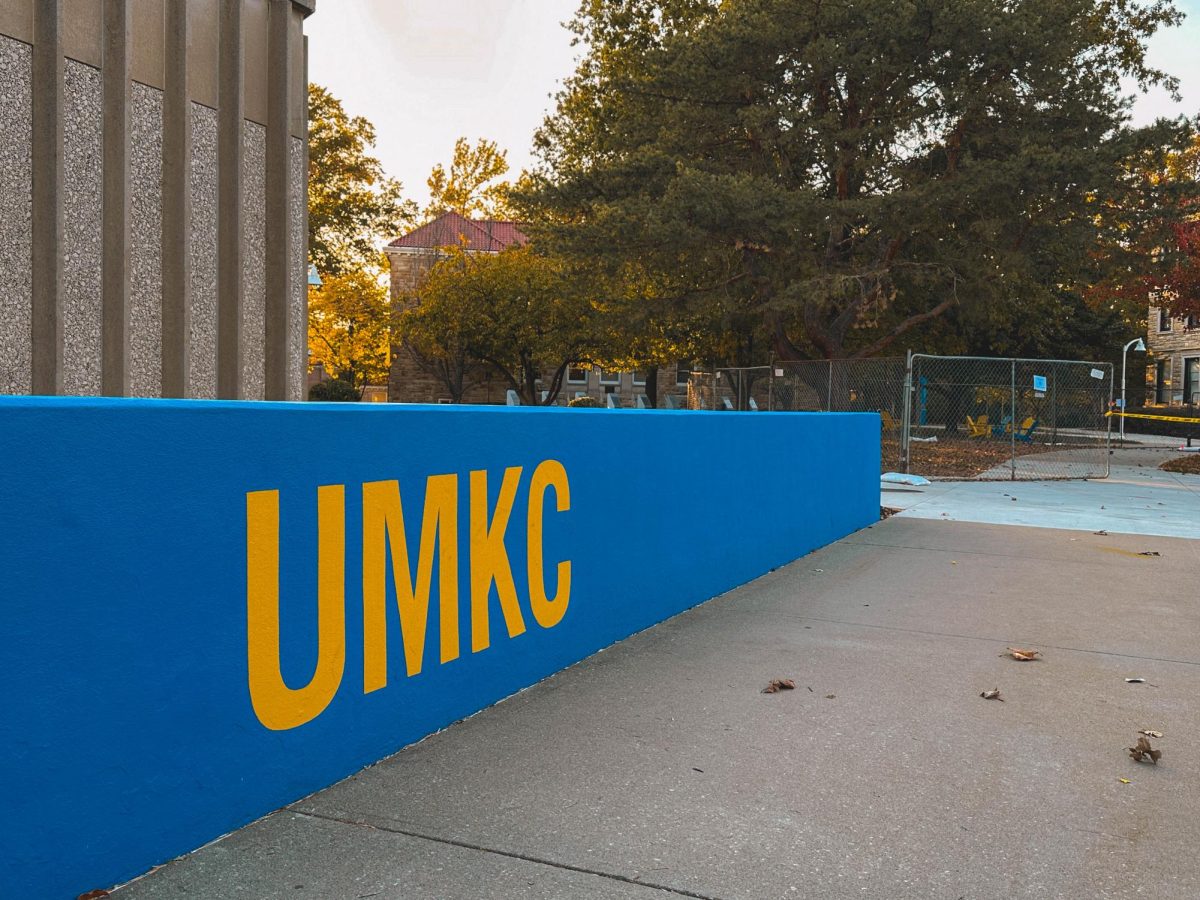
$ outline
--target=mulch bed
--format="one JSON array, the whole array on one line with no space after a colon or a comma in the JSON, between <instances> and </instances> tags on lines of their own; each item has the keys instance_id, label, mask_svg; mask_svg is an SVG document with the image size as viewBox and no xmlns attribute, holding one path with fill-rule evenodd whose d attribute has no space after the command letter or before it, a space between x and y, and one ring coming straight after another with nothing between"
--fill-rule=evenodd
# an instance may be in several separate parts
<instances>
[{"instance_id":1,"label":"mulch bed","mask_svg":"<svg viewBox=\"0 0 1200 900\"><path fill-rule=\"evenodd\" d=\"M1195 453L1187 456L1175 458L1161 464L1159 468L1165 471L1184 474L1196 474L1200 475L1200 453Z\"/></svg>"},{"instance_id":2,"label":"mulch bed","mask_svg":"<svg viewBox=\"0 0 1200 900\"><path fill-rule=\"evenodd\" d=\"M1012 445L996 441L982 441L969 443L961 441L941 441L936 443L912 442L910 471L925 476L968 478L976 476L1012 458ZM1063 446L1045 447L1035 444L1017 443L1016 455L1021 456L1054 450L1063 450ZM884 470L889 462L900 458L898 442L885 440L883 444Z\"/></svg>"}]
</instances>

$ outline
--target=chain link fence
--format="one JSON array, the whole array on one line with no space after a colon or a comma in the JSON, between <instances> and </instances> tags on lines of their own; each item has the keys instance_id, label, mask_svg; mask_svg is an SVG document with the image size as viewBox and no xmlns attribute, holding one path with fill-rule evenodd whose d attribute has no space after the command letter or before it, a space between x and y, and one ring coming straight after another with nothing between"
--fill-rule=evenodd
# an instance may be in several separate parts
<instances>
[{"instance_id":1,"label":"chain link fence","mask_svg":"<svg viewBox=\"0 0 1200 900\"><path fill-rule=\"evenodd\" d=\"M1109 470L1109 420L1106 415L1113 392L1113 371L1111 363L914 355L911 361L911 386L901 462L907 472L998 480L1029 480L1106 477Z\"/></svg>"},{"instance_id":2,"label":"chain link fence","mask_svg":"<svg viewBox=\"0 0 1200 900\"><path fill-rule=\"evenodd\" d=\"M1113 394L1113 366L1109 363L915 355L910 358L890 358L777 362L772 365L693 372L688 385L688 407L695 410L877 412L881 418L882 469L945 478L1014 480L1105 477L1109 467L1109 420L1105 415Z\"/></svg>"}]
</instances>

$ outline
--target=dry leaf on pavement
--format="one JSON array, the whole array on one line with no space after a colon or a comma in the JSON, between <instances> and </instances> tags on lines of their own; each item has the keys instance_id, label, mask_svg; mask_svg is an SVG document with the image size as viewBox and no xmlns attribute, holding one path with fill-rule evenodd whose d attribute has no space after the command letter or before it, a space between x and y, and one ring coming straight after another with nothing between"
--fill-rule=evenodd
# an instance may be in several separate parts
<instances>
[{"instance_id":1,"label":"dry leaf on pavement","mask_svg":"<svg viewBox=\"0 0 1200 900\"><path fill-rule=\"evenodd\" d=\"M1144 762L1148 760L1155 765L1162 755L1162 750L1157 750L1152 748L1147 737L1143 736L1138 739L1137 744L1133 747L1127 748L1132 759L1138 762Z\"/></svg>"},{"instance_id":2,"label":"dry leaf on pavement","mask_svg":"<svg viewBox=\"0 0 1200 900\"><path fill-rule=\"evenodd\" d=\"M1004 702L1003 698L1001 697L999 688L996 688L991 690L986 690L981 692L980 696L985 699L992 700L992 699Z\"/></svg>"},{"instance_id":3,"label":"dry leaf on pavement","mask_svg":"<svg viewBox=\"0 0 1200 900\"><path fill-rule=\"evenodd\" d=\"M1139 734L1149 737L1158 738L1162 738L1164 733L1154 730L1144 729L1139 731Z\"/></svg>"},{"instance_id":4,"label":"dry leaf on pavement","mask_svg":"<svg viewBox=\"0 0 1200 900\"><path fill-rule=\"evenodd\" d=\"M791 679L773 679L762 691L762 693L774 693L783 690L791 690L795 688L795 682Z\"/></svg>"},{"instance_id":5,"label":"dry leaf on pavement","mask_svg":"<svg viewBox=\"0 0 1200 900\"><path fill-rule=\"evenodd\" d=\"M1006 652L1014 659L1020 661L1034 661L1039 659L1040 655L1040 651L1035 649L1025 649L1008 647Z\"/></svg>"}]
</instances>

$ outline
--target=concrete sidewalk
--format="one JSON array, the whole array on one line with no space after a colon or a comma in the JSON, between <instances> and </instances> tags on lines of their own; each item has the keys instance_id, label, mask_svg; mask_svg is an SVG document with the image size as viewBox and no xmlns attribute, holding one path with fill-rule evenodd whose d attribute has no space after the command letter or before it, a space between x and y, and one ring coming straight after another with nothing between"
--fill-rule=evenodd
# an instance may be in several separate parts
<instances>
[{"instance_id":1,"label":"concrete sidewalk","mask_svg":"<svg viewBox=\"0 0 1200 900\"><path fill-rule=\"evenodd\" d=\"M881 485L881 506L904 510L903 517L1049 528L1200 539L1200 476L1165 472L1157 468L1164 461L1182 455L1168 448L1142 448L1114 450L1110 477L1102 479L1061 481L936 481L922 488Z\"/></svg>"},{"instance_id":2,"label":"concrete sidewalk","mask_svg":"<svg viewBox=\"0 0 1200 900\"><path fill-rule=\"evenodd\" d=\"M894 517L618 645L317 795L256 823L115 893L120 900L181 897L446 898L509 897L924 898L1200 896L1200 741L1200 629L1195 542L919 520ZM1138 765L1125 754L1141 727L1164 731L1160 766ZM1045 660L1023 664L1001 656L1007 645L1040 647ZM759 692L771 678L795 678L797 690L768 695ZM1004 703L980 699L980 691L1000 687Z\"/></svg>"}]
</instances>

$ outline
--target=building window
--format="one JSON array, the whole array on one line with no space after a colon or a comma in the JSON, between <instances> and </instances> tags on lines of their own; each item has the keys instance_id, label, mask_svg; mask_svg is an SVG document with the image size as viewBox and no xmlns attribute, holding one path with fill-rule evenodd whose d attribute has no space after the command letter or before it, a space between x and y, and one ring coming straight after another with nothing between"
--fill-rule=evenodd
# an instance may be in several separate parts
<instances>
[{"instance_id":1,"label":"building window","mask_svg":"<svg viewBox=\"0 0 1200 900\"><path fill-rule=\"evenodd\" d=\"M693 363L689 360L682 360L677 363L676 382L676 386L686 386L689 382Z\"/></svg>"},{"instance_id":2,"label":"building window","mask_svg":"<svg viewBox=\"0 0 1200 900\"><path fill-rule=\"evenodd\" d=\"M1158 310L1158 332L1171 332L1171 319L1168 310L1162 306Z\"/></svg>"},{"instance_id":3,"label":"building window","mask_svg":"<svg viewBox=\"0 0 1200 900\"><path fill-rule=\"evenodd\" d=\"M620 385L620 371L601 369L600 374L600 385Z\"/></svg>"},{"instance_id":4,"label":"building window","mask_svg":"<svg viewBox=\"0 0 1200 900\"><path fill-rule=\"evenodd\" d=\"M1183 403L1193 405L1200 402L1200 357L1184 358L1184 392Z\"/></svg>"},{"instance_id":5,"label":"building window","mask_svg":"<svg viewBox=\"0 0 1200 900\"><path fill-rule=\"evenodd\" d=\"M1155 362L1155 377L1154 402L1159 405L1168 403L1170 382L1170 359L1162 359Z\"/></svg>"},{"instance_id":6,"label":"building window","mask_svg":"<svg viewBox=\"0 0 1200 900\"><path fill-rule=\"evenodd\" d=\"M584 367L574 366L569 366L567 374L567 382L570 384L586 384L588 380L588 369Z\"/></svg>"},{"instance_id":7,"label":"building window","mask_svg":"<svg viewBox=\"0 0 1200 900\"><path fill-rule=\"evenodd\" d=\"M637 370L635 369L632 374L632 383L636 386L643 386L646 384L647 376L647 372L644 370Z\"/></svg>"},{"instance_id":8,"label":"building window","mask_svg":"<svg viewBox=\"0 0 1200 900\"><path fill-rule=\"evenodd\" d=\"M1200 326L1200 317L1194 314L1187 316L1185 320L1185 327L1189 330L1193 330Z\"/></svg>"}]
</instances>

